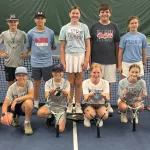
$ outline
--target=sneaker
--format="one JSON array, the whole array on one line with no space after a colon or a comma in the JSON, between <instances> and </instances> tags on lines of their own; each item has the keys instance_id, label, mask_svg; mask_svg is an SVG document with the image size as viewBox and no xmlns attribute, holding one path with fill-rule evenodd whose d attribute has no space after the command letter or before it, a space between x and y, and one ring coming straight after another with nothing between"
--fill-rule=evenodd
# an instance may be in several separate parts
<instances>
[{"instance_id":1,"label":"sneaker","mask_svg":"<svg viewBox=\"0 0 150 150\"><path fill-rule=\"evenodd\" d=\"M73 109L73 104L72 103L68 103L67 112L68 113L72 113Z\"/></svg>"},{"instance_id":2,"label":"sneaker","mask_svg":"<svg viewBox=\"0 0 150 150\"><path fill-rule=\"evenodd\" d=\"M26 123L25 125L24 123L24 130L26 135L30 135L33 134L33 131L30 123Z\"/></svg>"},{"instance_id":3,"label":"sneaker","mask_svg":"<svg viewBox=\"0 0 150 150\"><path fill-rule=\"evenodd\" d=\"M133 123L133 115L134 115L131 111L131 123ZM138 124L138 116L136 116L135 121L136 124Z\"/></svg>"},{"instance_id":4,"label":"sneaker","mask_svg":"<svg viewBox=\"0 0 150 150\"><path fill-rule=\"evenodd\" d=\"M17 118L13 118L12 123L13 128L14 127L18 127L20 125L19 118L20 117L15 117Z\"/></svg>"},{"instance_id":5,"label":"sneaker","mask_svg":"<svg viewBox=\"0 0 150 150\"><path fill-rule=\"evenodd\" d=\"M50 127L52 127L55 123L55 118L53 114L51 118L47 118L45 125L45 126L49 128Z\"/></svg>"},{"instance_id":6,"label":"sneaker","mask_svg":"<svg viewBox=\"0 0 150 150\"><path fill-rule=\"evenodd\" d=\"M75 106L75 110L77 114L82 114L83 112L81 108L81 105L80 104L76 104Z\"/></svg>"},{"instance_id":7,"label":"sneaker","mask_svg":"<svg viewBox=\"0 0 150 150\"><path fill-rule=\"evenodd\" d=\"M103 120L101 119L97 119L97 123L95 123L99 126L97 127L102 127L103 125Z\"/></svg>"},{"instance_id":8,"label":"sneaker","mask_svg":"<svg viewBox=\"0 0 150 150\"><path fill-rule=\"evenodd\" d=\"M89 119L84 116L84 126L86 127L90 127L91 125L91 123Z\"/></svg>"},{"instance_id":9,"label":"sneaker","mask_svg":"<svg viewBox=\"0 0 150 150\"><path fill-rule=\"evenodd\" d=\"M127 116L127 112L123 113L121 113L121 122L126 123L128 122Z\"/></svg>"},{"instance_id":10,"label":"sneaker","mask_svg":"<svg viewBox=\"0 0 150 150\"><path fill-rule=\"evenodd\" d=\"M108 102L108 111L109 113L113 113L114 112L111 106L110 102Z\"/></svg>"},{"instance_id":11,"label":"sneaker","mask_svg":"<svg viewBox=\"0 0 150 150\"><path fill-rule=\"evenodd\" d=\"M32 114L35 115L37 114L38 109L39 108L35 107L34 106Z\"/></svg>"}]
</instances>

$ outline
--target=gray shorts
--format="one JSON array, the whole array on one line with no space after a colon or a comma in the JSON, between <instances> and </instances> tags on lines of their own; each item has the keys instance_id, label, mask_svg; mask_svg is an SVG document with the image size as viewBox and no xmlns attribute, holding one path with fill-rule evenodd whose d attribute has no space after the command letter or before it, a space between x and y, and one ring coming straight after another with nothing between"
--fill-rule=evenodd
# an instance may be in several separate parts
<instances>
[{"instance_id":1,"label":"gray shorts","mask_svg":"<svg viewBox=\"0 0 150 150\"><path fill-rule=\"evenodd\" d=\"M49 67L37 68L32 67L32 78L35 80L41 80L42 76L44 81L48 81L52 76L52 66L47 66Z\"/></svg>"}]
</instances>

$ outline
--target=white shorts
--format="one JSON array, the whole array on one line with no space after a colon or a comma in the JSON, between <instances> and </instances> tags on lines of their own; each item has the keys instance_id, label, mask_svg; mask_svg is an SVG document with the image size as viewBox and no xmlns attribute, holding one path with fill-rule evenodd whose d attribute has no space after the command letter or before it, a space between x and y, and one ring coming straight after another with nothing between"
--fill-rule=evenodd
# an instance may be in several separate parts
<instances>
[{"instance_id":1,"label":"white shorts","mask_svg":"<svg viewBox=\"0 0 150 150\"><path fill-rule=\"evenodd\" d=\"M102 78L106 80L110 83L116 82L116 64L111 64L105 65L101 64L102 70Z\"/></svg>"},{"instance_id":2,"label":"white shorts","mask_svg":"<svg viewBox=\"0 0 150 150\"><path fill-rule=\"evenodd\" d=\"M143 64L142 61L137 62L133 63L122 62L122 75L126 77L130 76L128 75L129 73L129 68L132 64L136 64L140 66L141 71L140 72L140 76L143 76L144 74Z\"/></svg>"},{"instance_id":3,"label":"white shorts","mask_svg":"<svg viewBox=\"0 0 150 150\"><path fill-rule=\"evenodd\" d=\"M84 62L85 54L85 52L81 53L77 53L67 54L65 55L66 63L66 72L71 73L79 73L83 71L82 68L81 64Z\"/></svg>"}]
</instances>

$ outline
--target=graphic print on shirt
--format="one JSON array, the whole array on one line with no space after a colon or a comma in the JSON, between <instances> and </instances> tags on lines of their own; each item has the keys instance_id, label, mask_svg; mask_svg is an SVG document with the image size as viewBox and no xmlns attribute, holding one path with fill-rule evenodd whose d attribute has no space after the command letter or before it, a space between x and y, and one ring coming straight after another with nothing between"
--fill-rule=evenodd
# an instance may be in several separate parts
<instances>
[{"instance_id":1,"label":"graphic print on shirt","mask_svg":"<svg viewBox=\"0 0 150 150\"><path fill-rule=\"evenodd\" d=\"M97 30L97 41L100 42L106 41L107 42L111 42L113 39L113 30Z\"/></svg>"},{"instance_id":2,"label":"graphic print on shirt","mask_svg":"<svg viewBox=\"0 0 150 150\"><path fill-rule=\"evenodd\" d=\"M34 38L35 45L39 47L42 46L48 46L48 38L47 37L43 38L44 37L40 38Z\"/></svg>"},{"instance_id":3,"label":"graphic print on shirt","mask_svg":"<svg viewBox=\"0 0 150 150\"><path fill-rule=\"evenodd\" d=\"M71 40L81 40L83 36L82 33L82 31L80 29L71 27L71 28L68 29L68 39Z\"/></svg>"}]
</instances>

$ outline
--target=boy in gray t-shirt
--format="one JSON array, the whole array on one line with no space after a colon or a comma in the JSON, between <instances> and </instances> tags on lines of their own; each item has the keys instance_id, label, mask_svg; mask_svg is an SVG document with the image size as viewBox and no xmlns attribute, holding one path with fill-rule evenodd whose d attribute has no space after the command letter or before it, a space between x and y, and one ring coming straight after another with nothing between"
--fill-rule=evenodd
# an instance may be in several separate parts
<instances>
[{"instance_id":1,"label":"boy in gray t-shirt","mask_svg":"<svg viewBox=\"0 0 150 150\"><path fill-rule=\"evenodd\" d=\"M31 81L29 80L28 79L28 73L26 68L24 67L17 67L15 73L16 79L17 81L10 86L7 92L6 97L3 104L2 108L2 112L1 121L4 125L11 125L11 124L16 127L19 126L19 117L20 115L25 116L24 127L25 134L29 135L33 133L30 123L30 121L33 109L33 101L32 103L33 95L33 85Z\"/></svg>"},{"instance_id":2,"label":"boy in gray t-shirt","mask_svg":"<svg viewBox=\"0 0 150 150\"><path fill-rule=\"evenodd\" d=\"M0 52L0 56L4 58L5 62L4 64L5 66L5 71L6 79L8 82L8 86L12 85L14 83L15 77L15 71L16 67L21 66L23 66L23 60L21 56L24 48L24 43L26 43L26 34L25 32L18 29L17 27L19 23L19 19L17 18L15 14L11 14L7 20L7 23L9 27L9 30L2 32L0 36L0 44L4 43L5 51L4 53L1 49Z\"/></svg>"}]
</instances>

